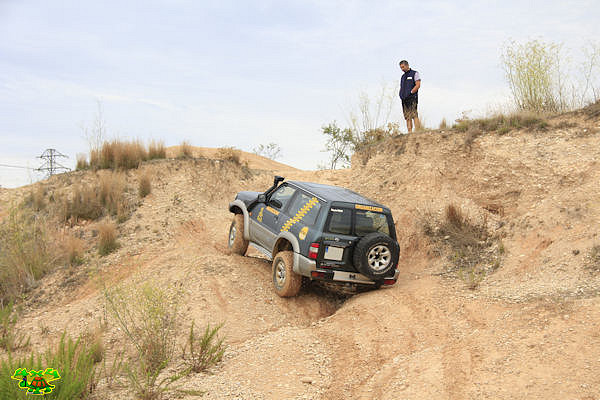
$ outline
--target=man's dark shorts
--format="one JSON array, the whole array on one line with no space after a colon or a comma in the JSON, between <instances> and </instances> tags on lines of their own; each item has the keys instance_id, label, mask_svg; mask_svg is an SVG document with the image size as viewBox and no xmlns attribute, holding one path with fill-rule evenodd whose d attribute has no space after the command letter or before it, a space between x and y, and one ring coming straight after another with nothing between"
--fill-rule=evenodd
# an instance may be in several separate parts
<instances>
[{"instance_id":1,"label":"man's dark shorts","mask_svg":"<svg viewBox=\"0 0 600 400\"><path fill-rule=\"evenodd\" d=\"M409 97L405 99L402 99L402 106L405 120L406 119L411 119L418 118L417 107L418 101L418 97L414 96L416 97Z\"/></svg>"}]
</instances>

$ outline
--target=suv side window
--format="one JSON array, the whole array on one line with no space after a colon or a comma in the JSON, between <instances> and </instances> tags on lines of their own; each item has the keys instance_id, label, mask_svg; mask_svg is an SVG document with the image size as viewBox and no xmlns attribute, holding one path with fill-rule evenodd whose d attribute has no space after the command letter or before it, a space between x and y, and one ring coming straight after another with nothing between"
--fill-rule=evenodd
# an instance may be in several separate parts
<instances>
[{"instance_id":1,"label":"suv side window","mask_svg":"<svg viewBox=\"0 0 600 400\"><path fill-rule=\"evenodd\" d=\"M370 211L356 210L356 222L355 231L358 236L363 236L373 232L380 232L389 235L389 227L386 215L381 213Z\"/></svg>"},{"instance_id":2,"label":"suv side window","mask_svg":"<svg viewBox=\"0 0 600 400\"><path fill-rule=\"evenodd\" d=\"M289 186L285 185L278 188L271 196L269 200L276 200L280 201L282 205L280 209L283 210L294 194L296 190Z\"/></svg>"},{"instance_id":3,"label":"suv side window","mask_svg":"<svg viewBox=\"0 0 600 400\"><path fill-rule=\"evenodd\" d=\"M327 232L347 235L351 235L352 225L352 209L333 207L330 210L329 222Z\"/></svg>"},{"instance_id":4,"label":"suv side window","mask_svg":"<svg viewBox=\"0 0 600 400\"><path fill-rule=\"evenodd\" d=\"M295 216L297 213L301 219L301 222L306 225L313 225L315 222L320 210L321 206L318 200L314 196L310 196L301 191L300 190L287 213L291 216Z\"/></svg>"}]
</instances>

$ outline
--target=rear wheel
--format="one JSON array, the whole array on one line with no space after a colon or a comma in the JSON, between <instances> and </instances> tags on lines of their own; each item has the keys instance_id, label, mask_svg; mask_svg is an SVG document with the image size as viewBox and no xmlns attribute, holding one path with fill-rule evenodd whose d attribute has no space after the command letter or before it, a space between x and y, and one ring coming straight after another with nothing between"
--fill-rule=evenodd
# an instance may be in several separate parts
<instances>
[{"instance_id":1,"label":"rear wheel","mask_svg":"<svg viewBox=\"0 0 600 400\"><path fill-rule=\"evenodd\" d=\"M273 260L272 269L272 276L275 292L281 297L292 297L298 294L302 285L302 276L293 271L293 251L282 251L277 254Z\"/></svg>"},{"instance_id":2,"label":"rear wheel","mask_svg":"<svg viewBox=\"0 0 600 400\"><path fill-rule=\"evenodd\" d=\"M228 247L232 253L244 256L247 250L249 242L244 239L244 219L243 214L235 214L234 218L230 226L228 241Z\"/></svg>"},{"instance_id":3,"label":"rear wheel","mask_svg":"<svg viewBox=\"0 0 600 400\"><path fill-rule=\"evenodd\" d=\"M378 232L374 232L367 235L362 238L355 247L353 259L355 267L363 274L368 277L375 280L379 280L388 274L397 263L399 256L399 247L396 241L384 234Z\"/></svg>"}]
</instances>

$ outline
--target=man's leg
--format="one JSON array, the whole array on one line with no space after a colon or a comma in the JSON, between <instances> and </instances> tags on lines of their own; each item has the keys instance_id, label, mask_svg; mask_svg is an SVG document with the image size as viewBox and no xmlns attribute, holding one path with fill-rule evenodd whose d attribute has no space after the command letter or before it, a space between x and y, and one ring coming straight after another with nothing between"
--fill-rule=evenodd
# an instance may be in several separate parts
<instances>
[{"instance_id":1,"label":"man's leg","mask_svg":"<svg viewBox=\"0 0 600 400\"><path fill-rule=\"evenodd\" d=\"M416 132L421 130L421 124L419 119L418 116L415 116L414 119L414 124Z\"/></svg>"},{"instance_id":2,"label":"man's leg","mask_svg":"<svg viewBox=\"0 0 600 400\"><path fill-rule=\"evenodd\" d=\"M406 121L408 133L411 133L413 128L412 118L411 120L411 118L407 118Z\"/></svg>"}]
</instances>

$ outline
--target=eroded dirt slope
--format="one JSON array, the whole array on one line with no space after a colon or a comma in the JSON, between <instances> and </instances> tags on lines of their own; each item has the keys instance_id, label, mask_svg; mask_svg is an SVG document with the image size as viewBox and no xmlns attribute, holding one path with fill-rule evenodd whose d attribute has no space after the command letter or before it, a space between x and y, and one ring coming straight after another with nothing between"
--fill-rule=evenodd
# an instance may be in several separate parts
<instances>
[{"instance_id":1,"label":"eroded dirt slope","mask_svg":"<svg viewBox=\"0 0 600 400\"><path fill-rule=\"evenodd\" d=\"M302 171L266 164L249 176L233 164L206 159L157 161L142 166L153 176L153 192L119 228L121 249L105 258L90 255L87 263L69 279L66 270L57 270L36 290L18 327L31 330L34 347L57 339L64 328L74 336L103 318L102 285L140 281L175 282L186 291L186 321L182 322L179 338L182 342L192 317L200 324L224 322L223 332L229 345L224 361L210 371L187 378L182 388L207 391L202 398L215 399L600 399L600 325L599 275L586 268L585 256L593 245L600 243L597 233L600 220L600 122L583 114L573 114L552 120L549 131L480 136L467 148L464 135L454 132L427 132L396 138L355 157L352 169L337 171ZM246 258L227 254L225 243L231 217L226 206L238 190L262 190L271 185L273 173L283 173L287 178L347 186L391 207L397 222L402 251L399 282L394 287L346 298L310 285L294 299L279 299L270 288L270 262L252 250ZM490 230L500 235L507 251L499 269L485 278L476 290L469 290L463 281L444 276L448 253L439 254L422 229L424 215L439 215L450 202L459 206L474 219L487 221ZM108 356L127 348L122 332L110 324L104 335ZM130 392L109 390L100 386L95 398L133 398ZM55 177L46 185L65 186L79 177ZM0 192L2 204L26 190ZM129 172L128 180L134 188L138 173ZM93 230L93 223L72 229ZM46 325L51 332L37 336Z\"/></svg>"}]
</instances>

